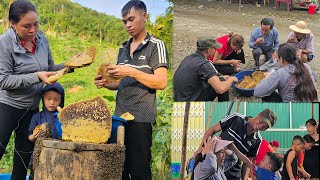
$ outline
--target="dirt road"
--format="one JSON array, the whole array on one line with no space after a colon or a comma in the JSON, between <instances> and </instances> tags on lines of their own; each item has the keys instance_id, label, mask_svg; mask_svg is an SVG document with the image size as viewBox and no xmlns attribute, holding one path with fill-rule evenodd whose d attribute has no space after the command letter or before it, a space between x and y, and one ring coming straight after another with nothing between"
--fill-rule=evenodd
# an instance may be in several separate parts
<instances>
[{"instance_id":1,"label":"dirt road","mask_svg":"<svg viewBox=\"0 0 320 180\"><path fill-rule=\"evenodd\" d=\"M251 50L248 45L250 34L255 28L260 26L260 21L265 17L272 18L275 22L275 26L279 32L279 40L281 44L287 41L287 34L291 31L287 26L294 24L299 20L303 20L307 22L309 27L315 36L315 53L316 57L310 64L319 77L320 73L320 19L320 14L310 15L305 11L294 10L290 12L286 12L284 4L280 9L274 9L272 4L258 8L254 5L247 4L243 4L240 11L238 10L239 6L238 3L224 3L220 1L204 0L174 0L174 47L173 45L174 58L173 71L175 71L182 59L195 51L195 43L198 36L209 35L216 37L232 32L240 33L244 36L246 44L245 44L244 49L246 56L246 64L242 65L241 69L250 69L254 66ZM260 101L260 99L252 97L250 98L245 98L241 97L231 90L231 99L234 96L241 100L248 101ZM317 82L318 93L320 93L320 82Z\"/></svg>"}]
</instances>

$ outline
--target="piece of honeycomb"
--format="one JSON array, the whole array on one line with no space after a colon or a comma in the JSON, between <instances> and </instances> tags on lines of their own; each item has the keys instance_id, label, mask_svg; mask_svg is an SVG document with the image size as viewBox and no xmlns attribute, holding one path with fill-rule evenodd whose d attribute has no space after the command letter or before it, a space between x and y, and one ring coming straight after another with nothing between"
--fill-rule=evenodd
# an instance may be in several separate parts
<instances>
[{"instance_id":1,"label":"piece of honeycomb","mask_svg":"<svg viewBox=\"0 0 320 180\"><path fill-rule=\"evenodd\" d=\"M119 117L125 119L126 121L130 121L135 119L135 118L131 113L127 112L123 114Z\"/></svg>"},{"instance_id":2,"label":"piece of honeycomb","mask_svg":"<svg viewBox=\"0 0 320 180\"><path fill-rule=\"evenodd\" d=\"M108 138L110 137L112 125L112 121L109 109L104 101L101 97L97 97L93 99L81 101L71 104L67 106L62 109L58 116L62 124L63 124L62 129L63 133L62 134L62 139L65 140L78 142L103 143L107 142Z\"/></svg>"},{"instance_id":3,"label":"piece of honeycomb","mask_svg":"<svg viewBox=\"0 0 320 180\"><path fill-rule=\"evenodd\" d=\"M236 84L237 87L245 89L250 89L256 87L256 85L260 83L261 80L265 78L265 73L260 71L256 71L252 73L251 76L244 76L243 80L241 82L237 83Z\"/></svg>"},{"instance_id":4,"label":"piece of honeycomb","mask_svg":"<svg viewBox=\"0 0 320 180\"><path fill-rule=\"evenodd\" d=\"M89 119L75 119L71 121L66 125L63 125L62 128L63 133L62 135L62 139L68 141L84 142L91 143L95 143L99 144L107 142L111 134L110 135L110 130L106 129L107 123L105 122L99 122Z\"/></svg>"},{"instance_id":5,"label":"piece of honeycomb","mask_svg":"<svg viewBox=\"0 0 320 180\"><path fill-rule=\"evenodd\" d=\"M36 134L39 130L40 132L39 137L51 137L51 127L49 123L48 122L44 122L46 123L43 123L39 125L36 126L33 131L33 134Z\"/></svg>"},{"instance_id":6,"label":"piece of honeycomb","mask_svg":"<svg viewBox=\"0 0 320 180\"><path fill-rule=\"evenodd\" d=\"M102 64L101 64L97 72L97 75L101 75L103 77L101 78L107 80L106 84L117 83L122 79L120 78L115 78L111 76L110 75L107 71L107 67L111 65L111 63L107 62Z\"/></svg>"},{"instance_id":7,"label":"piece of honeycomb","mask_svg":"<svg viewBox=\"0 0 320 180\"><path fill-rule=\"evenodd\" d=\"M96 55L96 48L97 47L94 46L90 47L86 50L83 52L79 53L72 58L71 60L67 61L64 65L67 67L72 68L83 67L83 66L91 64L94 60Z\"/></svg>"},{"instance_id":8,"label":"piece of honeycomb","mask_svg":"<svg viewBox=\"0 0 320 180\"><path fill-rule=\"evenodd\" d=\"M48 82L52 83L58 80L63 77L63 76L66 72L68 68L63 68L65 69L62 69L58 71L56 71L56 74L48 77Z\"/></svg>"}]
</instances>

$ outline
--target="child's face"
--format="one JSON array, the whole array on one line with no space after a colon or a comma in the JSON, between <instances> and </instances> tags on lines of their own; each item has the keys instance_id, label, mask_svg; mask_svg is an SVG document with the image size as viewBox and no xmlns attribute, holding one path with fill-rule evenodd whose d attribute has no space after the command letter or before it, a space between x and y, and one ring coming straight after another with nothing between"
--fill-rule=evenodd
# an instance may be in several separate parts
<instances>
[{"instance_id":1,"label":"child's face","mask_svg":"<svg viewBox=\"0 0 320 180\"><path fill-rule=\"evenodd\" d=\"M312 148L313 144L314 143L305 143L304 146L304 150L310 150Z\"/></svg>"},{"instance_id":2,"label":"child's face","mask_svg":"<svg viewBox=\"0 0 320 180\"><path fill-rule=\"evenodd\" d=\"M267 155L265 155L259 166L261 168L265 169L269 171L272 171L272 167L270 159L271 158Z\"/></svg>"},{"instance_id":3,"label":"child's face","mask_svg":"<svg viewBox=\"0 0 320 180\"><path fill-rule=\"evenodd\" d=\"M48 111L55 111L60 104L61 100L61 95L58 93L54 91L47 91L43 96L43 98L44 104Z\"/></svg>"},{"instance_id":4,"label":"child's face","mask_svg":"<svg viewBox=\"0 0 320 180\"><path fill-rule=\"evenodd\" d=\"M217 158L217 163L218 167L222 167L224 162L225 156L226 147L225 149L224 147L223 149L219 151L216 153L215 154Z\"/></svg>"},{"instance_id":5,"label":"child's face","mask_svg":"<svg viewBox=\"0 0 320 180\"><path fill-rule=\"evenodd\" d=\"M300 141L296 141L294 145L294 150L297 152L299 152L303 150L304 148L304 143L303 143Z\"/></svg>"}]
</instances>

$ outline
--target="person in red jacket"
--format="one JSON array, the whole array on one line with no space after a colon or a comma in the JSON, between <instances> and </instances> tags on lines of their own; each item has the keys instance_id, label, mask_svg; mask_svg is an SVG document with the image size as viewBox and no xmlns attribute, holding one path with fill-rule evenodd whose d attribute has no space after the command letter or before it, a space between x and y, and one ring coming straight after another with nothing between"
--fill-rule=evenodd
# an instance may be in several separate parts
<instances>
[{"instance_id":1,"label":"person in red jacket","mask_svg":"<svg viewBox=\"0 0 320 180\"><path fill-rule=\"evenodd\" d=\"M245 59L244 52L242 48L244 44L244 39L242 35L238 34L236 34L232 32L232 33L218 37L216 40L223 46L219 49L216 49L216 50L215 54L211 57L208 58L208 60L212 61L216 68L218 72L224 75L232 75L240 70L239 68L242 63L245 63Z\"/></svg>"}]
</instances>

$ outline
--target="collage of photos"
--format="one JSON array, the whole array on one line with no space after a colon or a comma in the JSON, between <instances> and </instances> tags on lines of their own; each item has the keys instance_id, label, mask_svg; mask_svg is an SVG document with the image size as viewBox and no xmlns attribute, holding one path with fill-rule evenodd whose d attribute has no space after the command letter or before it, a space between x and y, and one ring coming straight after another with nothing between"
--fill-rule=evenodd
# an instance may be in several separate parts
<instances>
[{"instance_id":1,"label":"collage of photos","mask_svg":"<svg viewBox=\"0 0 320 180\"><path fill-rule=\"evenodd\" d=\"M320 55L320 7L319 0L102 0L2 0L0 4L0 180L319 180Z\"/></svg>"}]
</instances>

